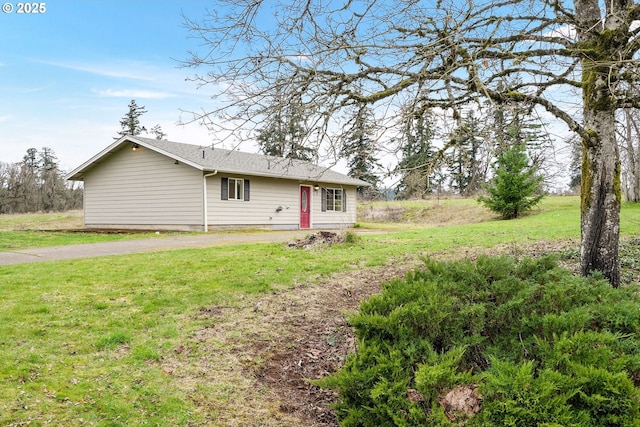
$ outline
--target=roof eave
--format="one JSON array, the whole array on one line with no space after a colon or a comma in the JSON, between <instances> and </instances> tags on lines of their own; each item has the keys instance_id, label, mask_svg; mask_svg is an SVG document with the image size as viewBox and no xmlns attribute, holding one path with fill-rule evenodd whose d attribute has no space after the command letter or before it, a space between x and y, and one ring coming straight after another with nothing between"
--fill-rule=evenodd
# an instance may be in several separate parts
<instances>
[{"instance_id":1,"label":"roof eave","mask_svg":"<svg viewBox=\"0 0 640 427\"><path fill-rule=\"evenodd\" d=\"M87 170L100 163L105 157L118 151L123 144L130 143L135 144L148 149L200 170L209 171L201 165L193 162L149 144L130 135L125 135L88 160L78 167L65 175L64 179L80 181L84 179L84 176Z\"/></svg>"},{"instance_id":2,"label":"roof eave","mask_svg":"<svg viewBox=\"0 0 640 427\"><path fill-rule=\"evenodd\" d=\"M323 177L325 171L332 171L329 167L322 171L317 170L317 175L289 175L285 173L281 173L240 170L233 168L215 167L215 165L205 165L185 158L173 152L165 150L150 143L146 142L144 138L137 138L131 135L125 135L117 140L100 152L66 175L65 180L75 180L79 181L83 180L87 171L104 160L104 158L112 154L121 149L124 144L131 143L150 150L206 173L215 172L268 178L337 185L362 186L371 186L364 181L352 178L344 175L345 179L339 178Z\"/></svg>"},{"instance_id":3,"label":"roof eave","mask_svg":"<svg viewBox=\"0 0 640 427\"><path fill-rule=\"evenodd\" d=\"M276 179L290 180L304 182L311 182L315 183L357 186L369 186L372 185L360 180L355 180L358 182L349 182L336 179L324 178L316 176L310 176L292 175L269 173L265 173L243 170L227 169L217 168L218 173L228 174L232 174L248 176Z\"/></svg>"}]
</instances>

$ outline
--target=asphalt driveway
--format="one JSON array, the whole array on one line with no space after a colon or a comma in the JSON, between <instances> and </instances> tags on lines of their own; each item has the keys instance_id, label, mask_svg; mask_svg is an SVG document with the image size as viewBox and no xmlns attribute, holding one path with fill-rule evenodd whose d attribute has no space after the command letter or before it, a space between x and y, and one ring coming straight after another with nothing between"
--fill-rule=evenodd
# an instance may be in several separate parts
<instances>
[{"instance_id":1,"label":"asphalt driveway","mask_svg":"<svg viewBox=\"0 0 640 427\"><path fill-rule=\"evenodd\" d=\"M212 233L192 235L175 235L144 239L96 243L52 247L25 249L7 252L0 252L0 265L20 264L95 257L146 252L168 251L172 250L194 248L203 248L215 246L251 243L286 242L298 238L302 238L311 233L311 230L294 230L292 231L246 232L230 233Z\"/></svg>"}]
</instances>

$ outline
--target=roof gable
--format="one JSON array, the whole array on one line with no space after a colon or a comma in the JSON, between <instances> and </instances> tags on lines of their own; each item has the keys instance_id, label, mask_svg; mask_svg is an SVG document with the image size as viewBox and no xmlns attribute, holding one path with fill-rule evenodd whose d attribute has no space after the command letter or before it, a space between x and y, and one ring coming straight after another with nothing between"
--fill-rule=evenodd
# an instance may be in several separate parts
<instances>
[{"instance_id":1,"label":"roof gable","mask_svg":"<svg viewBox=\"0 0 640 427\"><path fill-rule=\"evenodd\" d=\"M124 144L136 144L159 153L204 172L214 172L257 176L335 184L362 186L370 186L367 182L334 171L326 167L315 165L311 162L217 148L206 147L190 144L132 136L124 136L68 174L65 178L71 180L82 180L86 172L95 165L108 160L111 154L121 149Z\"/></svg>"}]
</instances>

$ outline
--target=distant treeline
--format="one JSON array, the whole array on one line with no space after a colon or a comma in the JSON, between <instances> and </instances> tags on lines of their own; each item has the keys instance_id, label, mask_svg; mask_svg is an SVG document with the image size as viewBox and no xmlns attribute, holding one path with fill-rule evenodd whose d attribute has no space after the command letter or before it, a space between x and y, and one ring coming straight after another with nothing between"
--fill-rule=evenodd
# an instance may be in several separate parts
<instances>
[{"instance_id":1,"label":"distant treeline","mask_svg":"<svg viewBox=\"0 0 640 427\"><path fill-rule=\"evenodd\" d=\"M0 214L62 211L82 208L82 188L79 184L71 185L64 180L64 173L58 169L58 161L52 149L44 146L40 152L34 148L29 149L21 162L11 164L0 162Z\"/></svg>"}]
</instances>

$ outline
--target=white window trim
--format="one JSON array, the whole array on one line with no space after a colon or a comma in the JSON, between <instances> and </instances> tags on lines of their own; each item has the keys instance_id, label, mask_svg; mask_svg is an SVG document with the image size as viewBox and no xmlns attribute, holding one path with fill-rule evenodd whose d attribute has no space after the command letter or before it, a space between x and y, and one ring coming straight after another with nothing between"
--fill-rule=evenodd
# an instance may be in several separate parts
<instances>
[{"instance_id":1,"label":"white window trim","mask_svg":"<svg viewBox=\"0 0 640 427\"><path fill-rule=\"evenodd\" d=\"M327 196L326 205L326 211L341 212L343 211L343 197L344 193L342 188L338 188L326 187L326 195L328 196L331 190L333 196L331 199L331 204L329 203L329 199ZM340 209L336 209L336 194L340 194Z\"/></svg>"},{"instance_id":2,"label":"white window trim","mask_svg":"<svg viewBox=\"0 0 640 427\"><path fill-rule=\"evenodd\" d=\"M244 201L244 178L236 178L228 177L228 200ZM232 193L232 182L233 184L234 193L235 197L231 197ZM238 185L239 181L241 184L240 189L238 189Z\"/></svg>"}]
</instances>

